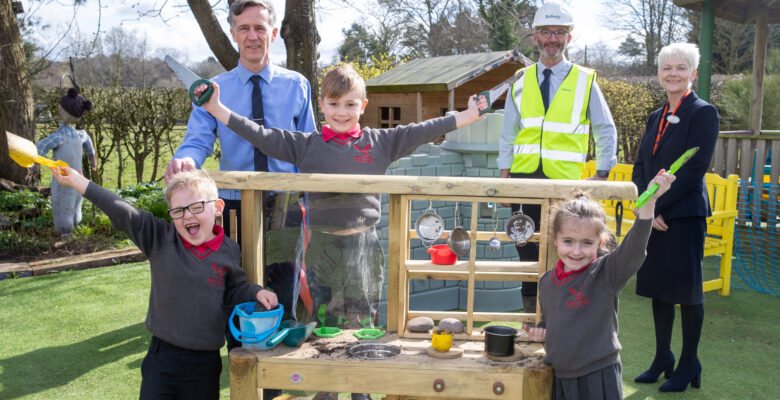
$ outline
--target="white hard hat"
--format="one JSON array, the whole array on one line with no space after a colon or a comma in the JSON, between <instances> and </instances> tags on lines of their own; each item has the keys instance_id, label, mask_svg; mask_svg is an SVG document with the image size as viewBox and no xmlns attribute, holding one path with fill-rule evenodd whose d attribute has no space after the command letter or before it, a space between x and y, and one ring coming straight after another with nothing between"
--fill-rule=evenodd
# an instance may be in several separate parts
<instances>
[{"instance_id":1,"label":"white hard hat","mask_svg":"<svg viewBox=\"0 0 780 400\"><path fill-rule=\"evenodd\" d=\"M574 23L572 15L569 9L565 5L555 2L547 2L540 6L535 15L532 27L535 29L541 26L565 26L571 29L574 27Z\"/></svg>"}]
</instances>

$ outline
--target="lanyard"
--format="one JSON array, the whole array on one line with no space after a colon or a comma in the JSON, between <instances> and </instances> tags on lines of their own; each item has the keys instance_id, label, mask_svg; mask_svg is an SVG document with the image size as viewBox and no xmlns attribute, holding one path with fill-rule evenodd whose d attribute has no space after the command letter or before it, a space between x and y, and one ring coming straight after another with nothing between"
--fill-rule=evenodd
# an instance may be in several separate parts
<instances>
[{"instance_id":1,"label":"lanyard","mask_svg":"<svg viewBox=\"0 0 780 400\"><path fill-rule=\"evenodd\" d=\"M655 154L661 138L662 138L669 124L669 118L665 116L669 108L669 104L667 100L659 122L658 132L655 141L653 151L653 155ZM689 88L683 95L679 101L675 108L670 115L676 118L675 114L684 99L690 94L691 90Z\"/></svg>"}]
</instances>

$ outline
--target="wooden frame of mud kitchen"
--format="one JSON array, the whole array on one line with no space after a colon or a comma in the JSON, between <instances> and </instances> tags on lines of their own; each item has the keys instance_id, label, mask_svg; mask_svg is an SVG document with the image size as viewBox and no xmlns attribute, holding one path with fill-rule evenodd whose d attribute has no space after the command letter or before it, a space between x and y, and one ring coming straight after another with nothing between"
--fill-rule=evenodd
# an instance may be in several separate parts
<instances>
[{"instance_id":1,"label":"wooden frame of mud kitchen","mask_svg":"<svg viewBox=\"0 0 780 400\"><path fill-rule=\"evenodd\" d=\"M554 266L554 247L549 237L552 206L555 202L568 197L573 189L587 190L595 199L619 199L634 200L637 195L635 186L629 182L612 182L522 179L314 174L285 174L260 172L208 171L220 188L241 190L242 223L241 242L243 265L251 282L263 282L263 240L262 191L336 192L351 193L385 193L389 195L389 213L387 322L389 333L397 333L403 340L430 339L430 335L413 335L406 331L407 317L420 315L419 311L409 312L408 307L408 288L410 279L460 279L468 281L468 305L466 313L427 313L435 319L451 316L466 320L466 333L455 339L480 340L482 332L472 326L474 321L534 321L539 315L516 313L480 313L474 311L474 283L478 280L536 280L540 274ZM470 373L459 369L457 381L464 379L475 384L457 385L450 390L434 391L436 372L429 363L377 363L354 361L341 366L333 361L308 359L300 362L300 369L308 372L306 382L321 391L386 393L386 399L427 398L470 399L533 399L550 398L552 369L529 371L522 367L486 363ZM468 259L451 266L442 266L436 271L427 264L409 260L409 240L415 236L410 220L412 200L460 201L472 203L471 250ZM481 262L476 260L476 241L489 239L494 232L477 232L476 211L480 202L536 203L542 205L543 214L538 234L532 240L540 242L540 261L535 263L507 262ZM261 351L249 351L239 348L230 352L231 399L262 399L262 386L293 390L302 388L279 374L268 373L279 361ZM479 387L479 381L502 382L505 387L501 393ZM362 368L372 374L356 374ZM501 241L508 241L507 235L501 235Z\"/></svg>"}]
</instances>

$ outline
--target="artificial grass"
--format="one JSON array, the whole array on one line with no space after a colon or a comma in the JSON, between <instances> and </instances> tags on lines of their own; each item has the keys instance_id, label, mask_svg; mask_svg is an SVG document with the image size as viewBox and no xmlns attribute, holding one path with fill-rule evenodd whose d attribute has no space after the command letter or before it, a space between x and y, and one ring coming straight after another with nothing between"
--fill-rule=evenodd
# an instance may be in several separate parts
<instances>
[{"instance_id":1,"label":"artificial grass","mask_svg":"<svg viewBox=\"0 0 780 400\"><path fill-rule=\"evenodd\" d=\"M149 290L149 272L147 262L89 270L59 273L49 276L0 281L0 399L137 399L140 385L140 365L148 346L150 335L144 326ZM623 347L624 396L628 399L771 399L780 394L780 382L776 381L776 361L780 355L780 323L776 297L749 291L733 290L731 296L722 297L713 292L705 293L705 321L699 354L703 366L702 389L689 388L685 393L665 394L657 390L663 379L655 384L635 384L632 379L649 366L655 350L650 300L635 296L633 278L621 296L619 337ZM221 379L221 398L229 398L228 361L223 347L223 373ZM678 356L681 341L678 316L673 341L673 350Z\"/></svg>"}]
</instances>

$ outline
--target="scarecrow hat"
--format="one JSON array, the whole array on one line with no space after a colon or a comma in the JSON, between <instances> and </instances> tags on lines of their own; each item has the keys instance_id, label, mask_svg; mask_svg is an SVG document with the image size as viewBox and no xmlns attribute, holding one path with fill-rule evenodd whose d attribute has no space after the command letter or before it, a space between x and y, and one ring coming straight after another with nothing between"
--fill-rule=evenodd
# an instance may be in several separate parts
<instances>
[{"instance_id":1,"label":"scarecrow hat","mask_svg":"<svg viewBox=\"0 0 780 400\"><path fill-rule=\"evenodd\" d=\"M79 118L83 115L84 112L92 109L93 105L90 101L81 96L77 87L70 87L65 95L61 97L60 104L64 110L74 117Z\"/></svg>"}]
</instances>

